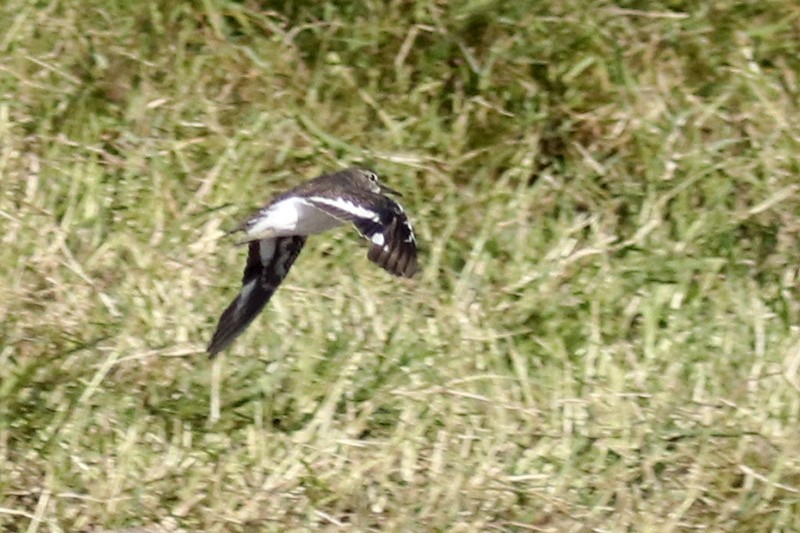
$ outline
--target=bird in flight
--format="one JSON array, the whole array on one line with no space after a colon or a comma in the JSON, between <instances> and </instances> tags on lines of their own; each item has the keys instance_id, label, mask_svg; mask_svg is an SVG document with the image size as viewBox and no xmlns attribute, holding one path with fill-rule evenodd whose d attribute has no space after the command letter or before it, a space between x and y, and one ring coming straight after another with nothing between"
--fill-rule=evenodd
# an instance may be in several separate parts
<instances>
[{"instance_id":1,"label":"bird in flight","mask_svg":"<svg viewBox=\"0 0 800 533\"><path fill-rule=\"evenodd\" d=\"M418 271L416 242L413 230L401 205L389 196L400 194L381 183L374 171L358 168L347 169L317 177L279 195L230 233L243 232L244 238L241 243L248 245L248 255L243 275L241 291L221 315L215 332L207 348L210 358L227 348L260 313L285 277L304 245L308 235L320 233L346 223L353 224L360 234L369 241L368 259L392 274L403 277L411 277Z\"/></svg>"}]
</instances>

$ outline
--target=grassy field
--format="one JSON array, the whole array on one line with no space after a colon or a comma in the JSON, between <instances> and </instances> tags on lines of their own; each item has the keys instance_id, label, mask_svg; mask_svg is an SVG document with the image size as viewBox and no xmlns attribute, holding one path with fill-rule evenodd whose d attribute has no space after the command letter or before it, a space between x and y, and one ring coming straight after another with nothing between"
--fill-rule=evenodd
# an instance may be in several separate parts
<instances>
[{"instance_id":1,"label":"grassy field","mask_svg":"<svg viewBox=\"0 0 800 533\"><path fill-rule=\"evenodd\" d=\"M531 1L204 1L4 0L0 15L0 529L8 531L302 531L791 531L800 525L800 9L792 0L692 2ZM353 164L369 165L403 195L420 243L421 273L412 280L395 279L367 261L365 244L349 227L312 239L263 315L219 362L221 418L209 421L214 368L203 353L220 313L238 290L245 252L222 234L272 195L307 178Z\"/></svg>"}]
</instances>

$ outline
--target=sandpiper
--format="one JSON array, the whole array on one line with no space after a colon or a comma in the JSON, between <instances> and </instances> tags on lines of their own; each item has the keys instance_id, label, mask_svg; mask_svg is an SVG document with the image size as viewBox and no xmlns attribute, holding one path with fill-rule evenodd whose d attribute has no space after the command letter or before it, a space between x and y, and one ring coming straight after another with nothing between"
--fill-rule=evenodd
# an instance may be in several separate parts
<instances>
[{"instance_id":1,"label":"sandpiper","mask_svg":"<svg viewBox=\"0 0 800 533\"><path fill-rule=\"evenodd\" d=\"M215 332L207 348L210 358L227 348L259 314L285 277L305 243L307 236L323 232L346 223L352 223L364 238L370 241L368 259L396 276L411 277L418 271L416 241L412 228L401 205L389 196L400 194L379 182L376 172L359 168L350 168L317 177L279 195L230 233L244 232L244 239L240 242L248 245L248 255L243 275L241 291L221 315Z\"/></svg>"}]
</instances>

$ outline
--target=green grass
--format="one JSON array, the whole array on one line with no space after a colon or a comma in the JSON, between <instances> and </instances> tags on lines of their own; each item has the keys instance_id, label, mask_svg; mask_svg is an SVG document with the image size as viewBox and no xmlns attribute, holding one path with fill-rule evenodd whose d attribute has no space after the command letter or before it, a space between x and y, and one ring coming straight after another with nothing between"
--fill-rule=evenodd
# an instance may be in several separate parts
<instances>
[{"instance_id":1,"label":"green grass","mask_svg":"<svg viewBox=\"0 0 800 533\"><path fill-rule=\"evenodd\" d=\"M800 523L800 39L800 9L790 0L645 3L595 1L323 2L138 2L5 0L0 12L0 528L16 531L87 531L141 527L154 531L367 530L500 531L790 531ZM221 419L209 423L212 366L202 352L220 313L237 291L244 252L221 234L284 187L349 164L368 164L403 195L420 243L421 272L413 281L394 279L367 261L364 243L348 228L312 240L265 312L221 361Z\"/></svg>"}]
</instances>

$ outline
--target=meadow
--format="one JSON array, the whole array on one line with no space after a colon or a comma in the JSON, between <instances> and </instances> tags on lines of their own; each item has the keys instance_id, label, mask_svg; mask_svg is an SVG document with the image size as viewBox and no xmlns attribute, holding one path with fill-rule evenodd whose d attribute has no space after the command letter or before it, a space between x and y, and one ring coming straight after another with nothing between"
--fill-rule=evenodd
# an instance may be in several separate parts
<instances>
[{"instance_id":1,"label":"meadow","mask_svg":"<svg viewBox=\"0 0 800 533\"><path fill-rule=\"evenodd\" d=\"M7 531L585 531L793 531L800 521L800 6L790 0L693 2L582 0L337 1L4 0L0 5L0 529ZM351 165L369 166L399 192L418 236L421 272L411 281L392 277L366 260L366 244L350 227L312 238L266 311L214 366L203 352L220 313L238 291L245 251L224 233L277 193L314 176ZM219 418L209 416L215 389L220 396Z\"/></svg>"}]
</instances>

